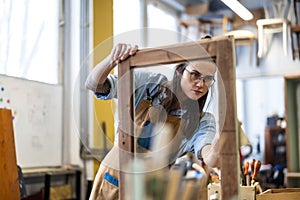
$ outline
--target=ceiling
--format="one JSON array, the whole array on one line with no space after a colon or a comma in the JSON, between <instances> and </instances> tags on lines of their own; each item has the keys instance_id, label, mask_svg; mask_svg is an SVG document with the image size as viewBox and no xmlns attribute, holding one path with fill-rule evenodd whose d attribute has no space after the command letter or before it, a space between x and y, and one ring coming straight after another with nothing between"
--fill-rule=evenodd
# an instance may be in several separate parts
<instances>
[{"instance_id":1,"label":"ceiling","mask_svg":"<svg viewBox=\"0 0 300 200\"><path fill-rule=\"evenodd\" d=\"M220 0L158 0L161 2L169 6L178 11L182 12L184 11L186 6L190 6L202 4L207 3L209 3L209 11L213 11L211 12L217 11L223 9L228 9L228 7Z\"/></svg>"}]
</instances>

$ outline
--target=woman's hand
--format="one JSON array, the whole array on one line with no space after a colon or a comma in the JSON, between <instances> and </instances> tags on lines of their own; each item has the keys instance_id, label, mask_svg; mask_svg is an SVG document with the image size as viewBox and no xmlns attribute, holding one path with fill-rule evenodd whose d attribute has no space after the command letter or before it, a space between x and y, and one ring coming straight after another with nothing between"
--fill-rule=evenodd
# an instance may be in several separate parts
<instances>
[{"instance_id":1,"label":"woman's hand","mask_svg":"<svg viewBox=\"0 0 300 200\"><path fill-rule=\"evenodd\" d=\"M137 45L132 46L129 44L120 43L115 46L112 50L109 56L108 56L94 67L88 76L88 77L85 84L86 88L92 90L93 92L106 93L106 91L110 89L110 87L108 83L105 84L107 77L112 69L119 63L123 61L136 53L138 49Z\"/></svg>"},{"instance_id":2,"label":"woman's hand","mask_svg":"<svg viewBox=\"0 0 300 200\"><path fill-rule=\"evenodd\" d=\"M134 55L137 51L138 50L138 46L136 45L133 46L129 44L119 43L113 49L111 53L111 60L113 64L117 64L125 60L130 56Z\"/></svg>"}]
</instances>

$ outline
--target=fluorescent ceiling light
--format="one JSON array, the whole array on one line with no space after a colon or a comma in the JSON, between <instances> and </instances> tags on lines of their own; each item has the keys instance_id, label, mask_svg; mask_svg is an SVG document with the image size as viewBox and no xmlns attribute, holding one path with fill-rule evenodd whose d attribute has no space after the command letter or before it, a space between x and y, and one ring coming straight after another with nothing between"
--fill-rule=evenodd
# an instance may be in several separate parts
<instances>
[{"instance_id":1,"label":"fluorescent ceiling light","mask_svg":"<svg viewBox=\"0 0 300 200\"><path fill-rule=\"evenodd\" d=\"M246 21L249 20L253 19L253 16L251 12L246 8L238 1L236 0L220 0L225 4L233 11L244 20Z\"/></svg>"}]
</instances>

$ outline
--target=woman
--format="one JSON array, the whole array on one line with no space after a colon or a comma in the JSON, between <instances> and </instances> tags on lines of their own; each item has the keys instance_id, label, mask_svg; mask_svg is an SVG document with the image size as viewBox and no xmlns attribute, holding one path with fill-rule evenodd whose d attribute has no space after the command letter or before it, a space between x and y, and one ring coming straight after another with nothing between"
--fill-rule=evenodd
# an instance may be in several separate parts
<instances>
[{"instance_id":1,"label":"woman","mask_svg":"<svg viewBox=\"0 0 300 200\"><path fill-rule=\"evenodd\" d=\"M138 143L141 148L150 150L154 138L153 127L157 122L164 121L172 124L174 135L181 133L181 139L175 151L170 154L171 162L188 152L194 152L196 157L212 167L218 166L218 154L219 150L217 145L213 145L217 138L215 120L212 114L204 111L204 107L209 93L209 89L213 86L216 67L214 63L209 61L194 61L187 63L181 63L177 65L172 80L168 81L166 77L161 74L140 71L134 72L135 80L135 111L144 110L144 104L156 109L152 112L142 112L149 116L142 116L142 123L137 123L143 127L139 134ZM89 75L86 82L86 87L94 92L97 97L103 100L117 98L117 76L109 73L116 65L136 53L138 49L137 45L133 46L126 44L119 44L112 50L111 54L96 66ZM102 163L96 176L92 192L91 199L112 199L117 198L117 188L113 188L109 185L111 193L107 196L104 187L103 179L109 182L117 187L118 181L117 173L110 171L109 167L103 165L106 163L118 163L114 152L110 152Z\"/></svg>"}]
</instances>

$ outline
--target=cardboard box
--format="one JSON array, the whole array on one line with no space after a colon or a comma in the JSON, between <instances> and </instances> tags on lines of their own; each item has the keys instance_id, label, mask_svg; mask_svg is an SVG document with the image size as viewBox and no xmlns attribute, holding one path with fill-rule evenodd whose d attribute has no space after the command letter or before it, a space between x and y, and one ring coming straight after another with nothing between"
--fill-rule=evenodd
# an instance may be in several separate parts
<instances>
[{"instance_id":1,"label":"cardboard box","mask_svg":"<svg viewBox=\"0 0 300 200\"><path fill-rule=\"evenodd\" d=\"M69 184L66 184L64 185L51 186L50 189L50 200L62 200L71 199L72 197L72 186ZM44 188L43 190L43 196L44 194Z\"/></svg>"},{"instance_id":2,"label":"cardboard box","mask_svg":"<svg viewBox=\"0 0 300 200\"><path fill-rule=\"evenodd\" d=\"M300 198L300 188L287 188L283 189L269 189L262 193L257 195L256 198L258 200L294 200L299 200Z\"/></svg>"},{"instance_id":3,"label":"cardboard box","mask_svg":"<svg viewBox=\"0 0 300 200\"><path fill-rule=\"evenodd\" d=\"M239 200L255 200L256 198L257 190L258 192L260 187L258 183L256 183L252 186L240 186L240 196ZM207 192L208 200L215 199L221 200L222 199L221 196L220 184L218 183L212 183L214 184L209 184L207 188L208 191Z\"/></svg>"}]
</instances>

